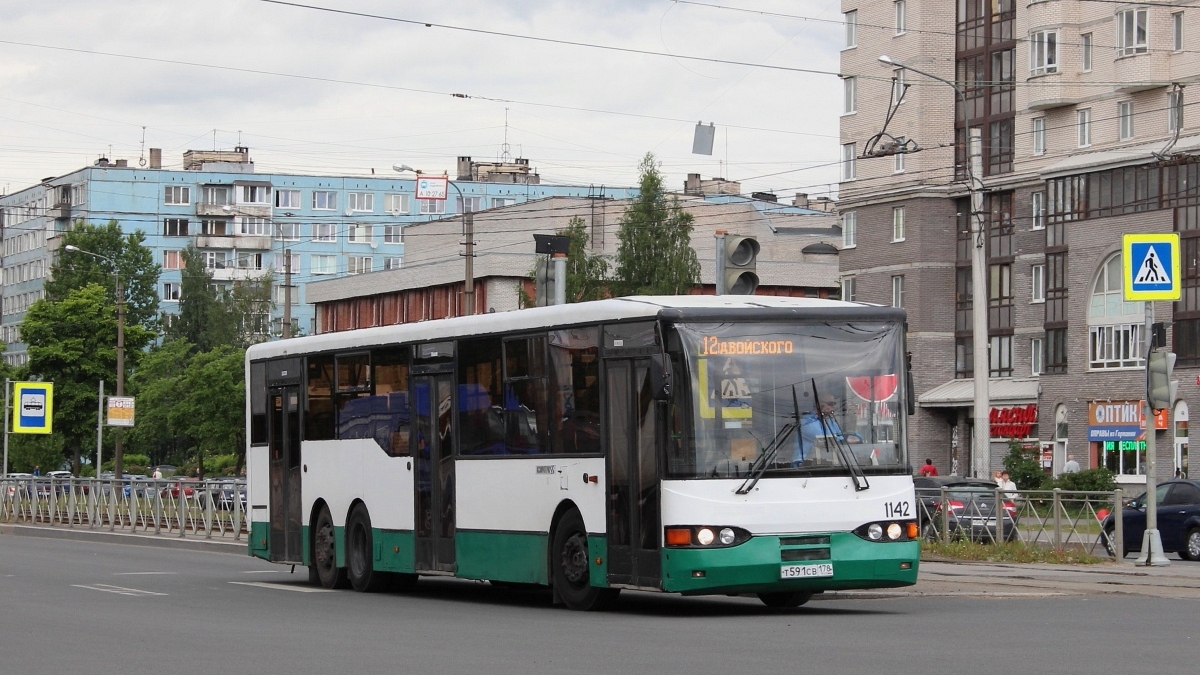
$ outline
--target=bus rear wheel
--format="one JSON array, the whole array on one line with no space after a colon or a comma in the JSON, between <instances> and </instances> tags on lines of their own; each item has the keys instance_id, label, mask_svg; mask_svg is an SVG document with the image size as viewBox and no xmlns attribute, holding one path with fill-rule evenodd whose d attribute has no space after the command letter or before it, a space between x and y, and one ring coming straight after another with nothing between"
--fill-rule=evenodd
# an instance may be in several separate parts
<instances>
[{"instance_id":1,"label":"bus rear wheel","mask_svg":"<svg viewBox=\"0 0 1200 675\"><path fill-rule=\"evenodd\" d=\"M313 531L312 551L310 569L310 581L315 576L316 580L324 587L329 589L342 588L346 587L346 576L345 569L336 566L335 532L332 520L327 508L322 507L317 517Z\"/></svg>"},{"instance_id":2,"label":"bus rear wheel","mask_svg":"<svg viewBox=\"0 0 1200 675\"><path fill-rule=\"evenodd\" d=\"M590 585L590 563L586 531L583 520L578 511L573 510L564 515L554 532L551 560L554 588L555 592L569 609L583 611L599 610L608 607L617 597L619 589L600 588Z\"/></svg>"},{"instance_id":3,"label":"bus rear wheel","mask_svg":"<svg viewBox=\"0 0 1200 675\"><path fill-rule=\"evenodd\" d=\"M373 570L373 544L370 518L366 508L360 504L353 509L347 522L346 539L347 574L354 589L360 592L375 592L383 589L388 581L387 574Z\"/></svg>"},{"instance_id":4,"label":"bus rear wheel","mask_svg":"<svg viewBox=\"0 0 1200 675\"><path fill-rule=\"evenodd\" d=\"M791 592L771 592L759 593L758 596L761 602L768 607L779 609L795 608L805 604L814 596L813 592L807 591L795 591Z\"/></svg>"}]
</instances>

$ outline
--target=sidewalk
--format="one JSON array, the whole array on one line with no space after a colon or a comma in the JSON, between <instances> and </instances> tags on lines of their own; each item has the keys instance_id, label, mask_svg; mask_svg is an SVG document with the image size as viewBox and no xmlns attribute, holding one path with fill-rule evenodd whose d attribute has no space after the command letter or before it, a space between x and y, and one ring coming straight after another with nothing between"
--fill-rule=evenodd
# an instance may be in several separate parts
<instances>
[{"instance_id":1,"label":"sidewalk","mask_svg":"<svg viewBox=\"0 0 1200 675\"><path fill-rule=\"evenodd\" d=\"M150 546L188 550L247 555L247 542L245 537L237 541L230 537L220 537L206 538L201 535L189 535L182 538L176 534L165 534L131 533L127 531L110 531L106 529L92 529L85 527L77 527L71 528L59 525L15 524L0 524L0 535L37 537L111 544L118 544Z\"/></svg>"}]
</instances>

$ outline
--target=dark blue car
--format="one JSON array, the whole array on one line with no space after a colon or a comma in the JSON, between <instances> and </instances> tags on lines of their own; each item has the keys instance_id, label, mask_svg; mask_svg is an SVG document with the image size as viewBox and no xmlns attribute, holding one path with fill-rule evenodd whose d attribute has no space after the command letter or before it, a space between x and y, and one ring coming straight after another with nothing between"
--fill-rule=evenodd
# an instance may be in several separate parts
<instances>
[{"instance_id":1,"label":"dark blue car","mask_svg":"<svg viewBox=\"0 0 1200 675\"><path fill-rule=\"evenodd\" d=\"M1177 552L1182 559L1200 561L1200 480L1173 480L1157 485L1156 493L1158 528L1164 552ZM1146 493L1126 503L1122 511L1124 544L1121 558L1130 552L1140 550L1146 526ZM1115 554L1114 527L1113 515L1109 514L1102 522L1104 533L1102 539L1110 555Z\"/></svg>"}]
</instances>

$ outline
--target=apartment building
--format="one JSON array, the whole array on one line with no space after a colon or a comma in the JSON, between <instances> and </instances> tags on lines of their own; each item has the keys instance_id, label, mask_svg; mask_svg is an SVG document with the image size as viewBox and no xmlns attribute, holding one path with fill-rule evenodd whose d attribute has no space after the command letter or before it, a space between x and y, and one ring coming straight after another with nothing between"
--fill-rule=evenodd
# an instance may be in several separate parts
<instances>
[{"instance_id":1,"label":"apartment building","mask_svg":"<svg viewBox=\"0 0 1200 675\"><path fill-rule=\"evenodd\" d=\"M544 184L527 160L480 163L461 156L446 200L416 199L416 174L389 171L387 176L345 176L257 173L246 147L230 151L186 151L181 169L163 169L160 151L152 148L147 166L130 166L126 160L103 160L0 198L0 229L2 233L3 305L0 338L6 345L5 361L18 365L27 359L18 328L28 307L43 296L43 286L65 232L76 223L103 224L115 219L125 232L143 231L145 243L162 269L158 291L164 318L178 312L183 251L190 243L201 251L215 282L226 287L272 274L273 307L260 319L264 340L282 335L283 304L290 295L293 333L315 333L314 309L307 299L307 285L314 281L402 268L405 260L405 227L467 211L481 211L553 196L596 196L597 188ZM602 194L620 199L636 195L637 189L606 188ZM290 257L291 293L286 290L287 253Z\"/></svg>"},{"instance_id":2,"label":"apartment building","mask_svg":"<svg viewBox=\"0 0 1200 675\"><path fill-rule=\"evenodd\" d=\"M1155 418L1158 476L1187 470L1189 406L1200 390L1200 156L1200 117L1194 112L1200 92L1190 85L1200 79L1200 1L1142 4L1055 0L1029 2L1010 0L844 0L842 167L839 200L844 236L840 270L845 297L902 306L907 310L919 406L909 436L915 458L931 457L943 473L970 471L973 358L970 196L966 144L970 129L981 133L981 183L987 289L991 464L999 467L1011 439L1040 449L1046 470L1059 472L1069 452L1085 467L1107 466L1130 486L1145 482L1146 462L1142 415L1112 415L1113 410L1131 411L1144 395L1145 312L1168 324L1167 342L1177 354L1178 399L1168 415ZM1126 233L1174 233L1182 235L1184 267L1181 302L1127 302L1123 299L1121 236Z\"/></svg>"}]
</instances>

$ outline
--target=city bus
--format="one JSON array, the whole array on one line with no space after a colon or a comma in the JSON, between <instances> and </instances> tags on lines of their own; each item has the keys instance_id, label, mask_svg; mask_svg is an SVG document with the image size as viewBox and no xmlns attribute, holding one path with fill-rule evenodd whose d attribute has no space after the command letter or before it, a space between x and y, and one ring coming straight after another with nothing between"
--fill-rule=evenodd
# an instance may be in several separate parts
<instances>
[{"instance_id":1,"label":"city bus","mask_svg":"<svg viewBox=\"0 0 1200 675\"><path fill-rule=\"evenodd\" d=\"M578 610L605 608L623 588L694 595L755 595L770 607L797 607L824 590L898 587L916 583L919 553L915 496L904 430L913 400L905 348L906 317L901 309L830 300L758 296L631 297L327 333L254 345L247 350L247 458L250 525L249 554L274 562L307 566L312 583L368 591L411 587L420 576L447 576L512 586L549 586L554 603Z\"/></svg>"}]
</instances>

